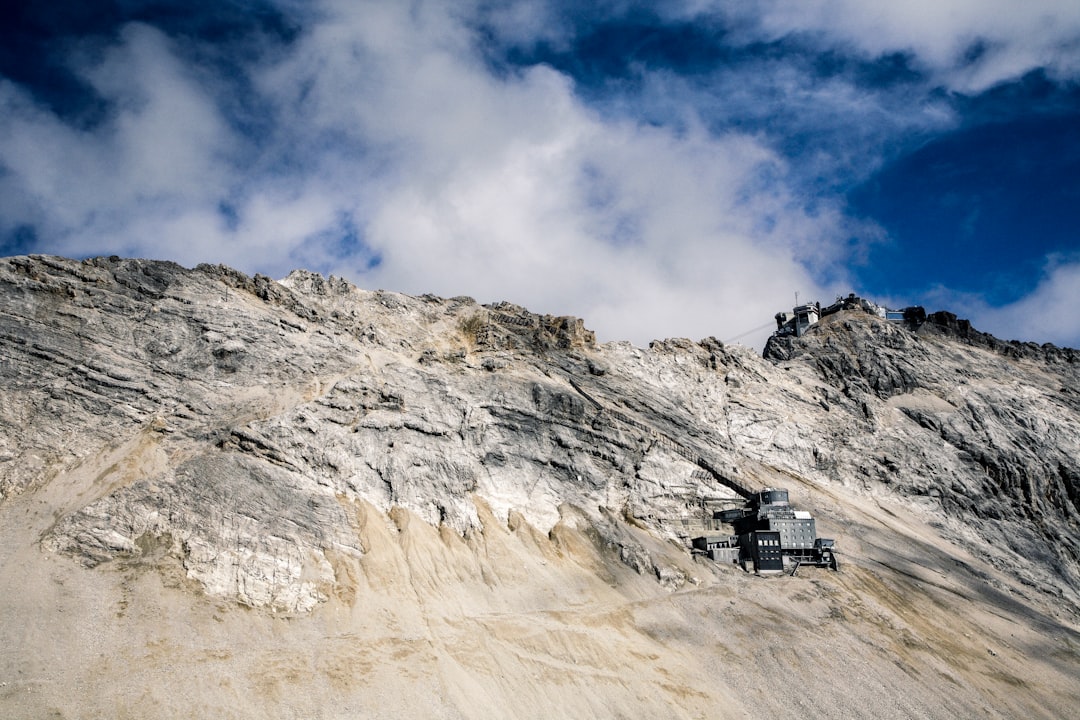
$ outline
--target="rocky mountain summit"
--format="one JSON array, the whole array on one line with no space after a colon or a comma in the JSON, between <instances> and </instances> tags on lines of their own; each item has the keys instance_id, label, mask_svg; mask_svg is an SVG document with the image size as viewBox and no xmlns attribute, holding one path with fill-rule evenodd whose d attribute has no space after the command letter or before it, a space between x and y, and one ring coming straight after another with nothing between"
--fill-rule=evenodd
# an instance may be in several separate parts
<instances>
[{"instance_id":1,"label":"rocky mountain summit","mask_svg":"<svg viewBox=\"0 0 1080 720\"><path fill-rule=\"evenodd\" d=\"M1080 704L1080 352L992 339L946 313L933 314L915 331L854 309L828 316L800 337L773 338L764 356L713 339L656 341L647 348L598 341L580 319L536 314L512 304L362 290L343 280L298 270L280 282L218 266L107 258L78 261L36 255L0 260L0 564L8 588L0 612L0 715L15 717L610 717L1039 717L1063 717ZM837 544L843 567L764 579L690 553L690 539L712 528L714 510L741 503L735 488L783 487Z\"/></svg>"}]
</instances>

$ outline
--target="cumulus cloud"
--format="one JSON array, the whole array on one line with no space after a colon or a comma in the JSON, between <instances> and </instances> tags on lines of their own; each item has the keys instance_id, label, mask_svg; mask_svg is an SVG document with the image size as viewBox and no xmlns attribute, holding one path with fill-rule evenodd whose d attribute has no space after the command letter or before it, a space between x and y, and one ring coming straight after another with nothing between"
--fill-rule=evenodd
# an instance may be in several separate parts
<instances>
[{"instance_id":1,"label":"cumulus cloud","mask_svg":"<svg viewBox=\"0 0 1080 720\"><path fill-rule=\"evenodd\" d=\"M785 181L785 162L755 137L733 133L714 136L699 125L679 131L602 117L583 105L568 77L544 66L493 76L479 54L475 27L454 3L324 2L315 22L272 64L244 68L267 116L267 136L250 138L229 122L223 109L226 84L180 60L182 47L147 25L129 24L110 47L78 69L111 108L105 120L90 129L75 127L44 109L10 83L0 90L3 219L35 226L46 249L67 254L116 253L172 258L188 264L213 260L279 276L299 265L347 276L361 285L519 302L540 312L581 314L606 339L628 338L640 343L665 335L730 337L767 322L793 291L825 293L808 268L836 266L840 259L835 242L846 222L837 208L822 206L811 214ZM742 339L760 344L767 330Z\"/></svg>"},{"instance_id":2,"label":"cumulus cloud","mask_svg":"<svg viewBox=\"0 0 1080 720\"><path fill-rule=\"evenodd\" d=\"M313 33L291 61L275 69L267 81L285 88L305 88L304 102L316 127L337 127L343 120L356 124L367 152L390 161L392 170L378 180L363 241L382 262L366 274L369 282L416 292L469 293L486 300L506 298L548 311L582 314L606 337L643 341L658 334L731 335L768 320L793 287L814 293L819 288L806 267L838 262L834 238L844 221L834 209L810 216L783 183L783 161L753 138L735 134L713 137L699 127L681 133L597 116L576 99L569 79L542 65L500 79L487 72L461 34L447 33L454 19L433 5L418 14L389 9L377 17L344 4L324 32ZM355 104L342 119L340 98ZM375 55L378 63L355 62Z\"/></svg>"},{"instance_id":3,"label":"cumulus cloud","mask_svg":"<svg viewBox=\"0 0 1080 720\"><path fill-rule=\"evenodd\" d=\"M67 60L105 108L98 121L82 125L53 112L16 84L0 80L0 233L33 227L36 250L78 255L111 253L169 258L185 263L220 262L280 277L297 266L343 275L363 286L518 302L540 312L579 314L606 339L647 340L664 336L734 338L760 347L774 312L789 306L794 294L824 300L851 289L845 269L881 229L846 216L840 195L818 192L837 176L864 177L896 138L954 124L948 104L923 100L920 88L872 92L845 76L818 77L805 66L772 57L716 71L694 82L660 70L643 71L636 114L585 100L571 78L548 65L492 68L491 42L570 44L582 11L570 3L324 0L303 10L299 32L264 52L238 52L226 67L207 62L195 38L132 22L105 43L77 48ZM861 3L827 2L742 6L674 0L654 6L663 18L678 20L722 13L743 38L797 35L876 54L905 50L956 87L975 87L1037 61L1068 72L1065 41L1074 11L1054 14L1059 26L1029 42L1038 25L1006 8L989 20L964 3L934 4L932 32L922 33L903 9L891 6L872 15ZM1044 297L1059 297L1071 287L1064 269L1052 272ZM625 14L631 4L612 0L603 10ZM795 154L782 141L806 144Z\"/></svg>"},{"instance_id":4,"label":"cumulus cloud","mask_svg":"<svg viewBox=\"0 0 1080 720\"><path fill-rule=\"evenodd\" d=\"M232 169L226 157L230 147L242 139L233 136L220 118L212 98L175 58L168 39L150 26L132 24L124 29L117 43L105 51L100 61L78 69L111 108L108 119L91 131L68 123L33 102L25 92L8 82L0 87L0 101L5 111L0 126L0 158L5 172L0 177L0 188L14 200L2 202L4 222L30 224L59 251L75 253L90 247L119 251L145 247L147 235L132 236L132 223L144 222L168 233L170 223L191 222L226 193Z\"/></svg>"},{"instance_id":5,"label":"cumulus cloud","mask_svg":"<svg viewBox=\"0 0 1080 720\"><path fill-rule=\"evenodd\" d=\"M1074 311L1080 295L1080 262L1075 258L1052 257L1048 263L1041 281L1033 292L1013 303L1000 307L990 307L974 296L946 298L953 307L959 307L970 316L978 329L1004 339L1043 343L1050 342L1058 345L1076 347L1080 332L1080 316Z\"/></svg>"}]
</instances>

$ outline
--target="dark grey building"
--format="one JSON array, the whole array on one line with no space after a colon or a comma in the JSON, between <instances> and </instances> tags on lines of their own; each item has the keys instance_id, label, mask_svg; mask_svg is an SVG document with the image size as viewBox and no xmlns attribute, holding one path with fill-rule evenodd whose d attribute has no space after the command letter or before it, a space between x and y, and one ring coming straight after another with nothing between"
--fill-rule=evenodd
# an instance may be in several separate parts
<instances>
[{"instance_id":1,"label":"dark grey building","mask_svg":"<svg viewBox=\"0 0 1080 720\"><path fill-rule=\"evenodd\" d=\"M745 535L740 540L740 544L748 545L754 563L755 571L760 574L779 573L784 571L784 564L780 533L775 531L756 531Z\"/></svg>"},{"instance_id":2,"label":"dark grey building","mask_svg":"<svg viewBox=\"0 0 1080 720\"><path fill-rule=\"evenodd\" d=\"M795 510L790 506L788 490L769 488L755 493L749 493L744 508L724 510L714 514L714 520L733 525L736 532L735 536L709 535L693 539L694 548L715 560L745 562L752 561L757 572L772 572L784 569L785 563L793 567L793 572L802 564L838 568L832 540L817 537L815 522L810 513Z\"/></svg>"}]
</instances>

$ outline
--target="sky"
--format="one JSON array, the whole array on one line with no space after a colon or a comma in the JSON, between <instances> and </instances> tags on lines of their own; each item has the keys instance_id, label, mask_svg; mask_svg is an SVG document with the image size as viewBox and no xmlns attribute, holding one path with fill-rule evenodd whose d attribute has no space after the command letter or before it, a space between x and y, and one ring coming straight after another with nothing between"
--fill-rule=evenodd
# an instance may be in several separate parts
<instances>
[{"instance_id":1,"label":"sky","mask_svg":"<svg viewBox=\"0 0 1080 720\"><path fill-rule=\"evenodd\" d=\"M605 341L708 336L761 349L777 311L854 292L886 306L950 310L1002 338L1080 347L1080 8L1076 0L757 0L596 0L147 0L6 2L0 13L0 254L119 255L227 265L280 278L296 267L342 276L364 288L514 302L540 313L577 315Z\"/></svg>"}]
</instances>

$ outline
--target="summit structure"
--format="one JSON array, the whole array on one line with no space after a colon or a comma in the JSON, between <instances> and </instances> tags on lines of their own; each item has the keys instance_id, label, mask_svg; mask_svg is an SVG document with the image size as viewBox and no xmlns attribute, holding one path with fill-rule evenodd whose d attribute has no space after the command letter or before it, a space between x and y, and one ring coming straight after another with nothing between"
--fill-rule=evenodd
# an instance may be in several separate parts
<instances>
[{"instance_id":1,"label":"summit structure","mask_svg":"<svg viewBox=\"0 0 1080 720\"><path fill-rule=\"evenodd\" d=\"M841 311L860 310L890 322L902 324L914 331L927 319L925 309L920 306L910 306L900 310L891 310L851 293L845 297L838 297L833 304L823 308L818 301L795 306L791 312L778 312L775 316L777 327L774 335L778 337L794 336L799 338L823 318Z\"/></svg>"}]
</instances>

